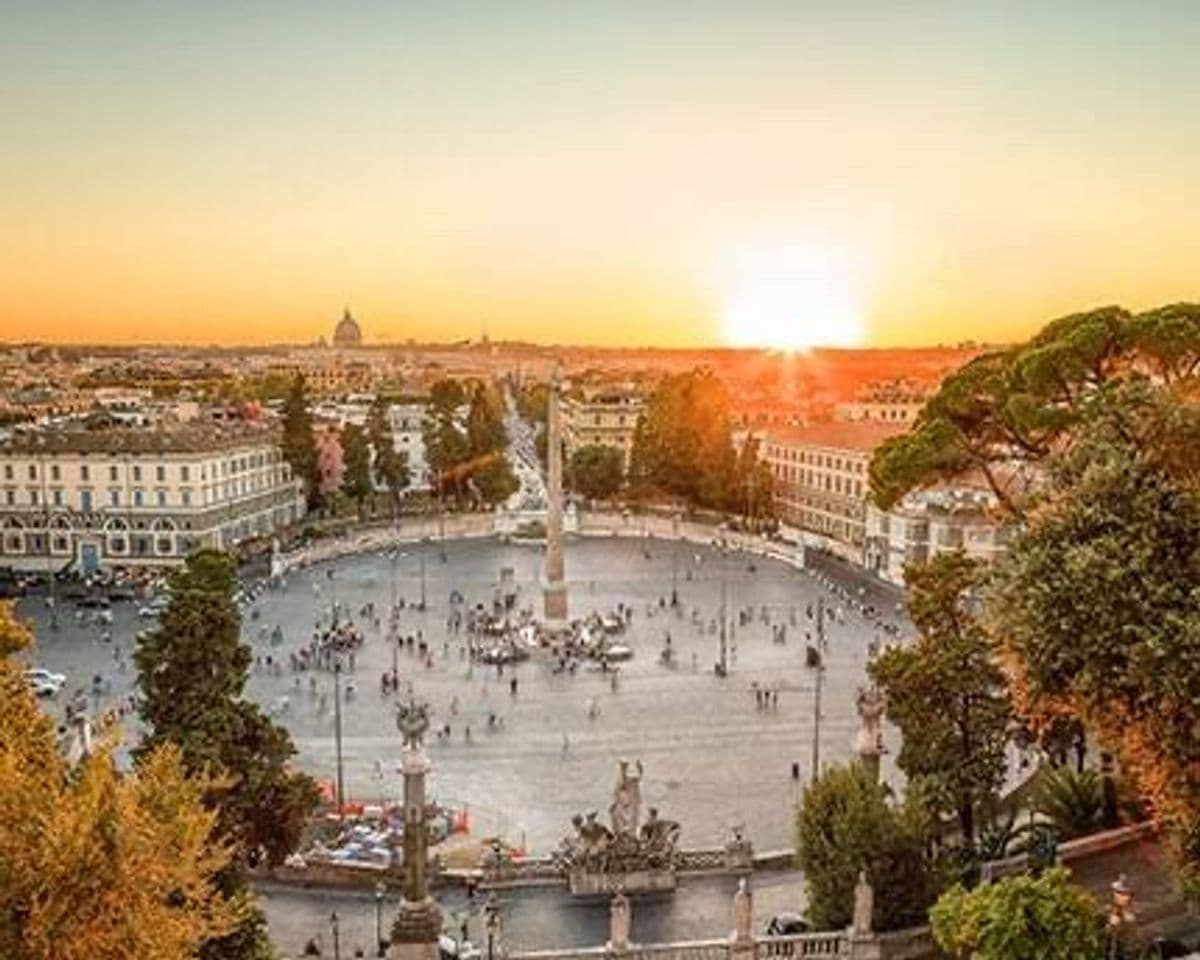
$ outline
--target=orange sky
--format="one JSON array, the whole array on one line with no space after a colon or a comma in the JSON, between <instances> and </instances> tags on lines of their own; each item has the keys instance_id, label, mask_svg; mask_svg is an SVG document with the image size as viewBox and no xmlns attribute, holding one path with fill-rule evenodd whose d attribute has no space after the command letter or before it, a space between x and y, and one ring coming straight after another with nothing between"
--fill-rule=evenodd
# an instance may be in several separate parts
<instances>
[{"instance_id":1,"label":"orange sky","mask_svg":"<svg viewBox=\"0 0 1200 960\"><path fill-rule=\"evenodd\" d=\"M0 12L0 108L11 140L0 155L0 337L15 339L256 343L326 335L347 303L372 341L478 336L581 343L862 342L880 345L1014 339L1055 315L1113 301L1136 309L1197 296L1200 88L1192 56L1200 29L1184 3L1138 12L1099 2L1084 21L1065 2L1013 17L991 4L780 4L457 4L454 13L367 2L335 15L331 5L163 5L114 0L110 5L13 3Z\"/></svg>"}]
</instances>

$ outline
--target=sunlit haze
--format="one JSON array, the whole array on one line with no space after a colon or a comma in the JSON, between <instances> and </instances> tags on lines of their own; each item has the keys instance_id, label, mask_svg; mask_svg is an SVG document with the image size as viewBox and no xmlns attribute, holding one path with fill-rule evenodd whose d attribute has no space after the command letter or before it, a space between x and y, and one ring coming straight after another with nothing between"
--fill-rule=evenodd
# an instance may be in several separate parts
<instances>
[{"instance_id":1,"label":"sunlit haze","mask_svg":"<svg viewBox=\"0 0 1200 960\"><path fill-rule=\"evenodd\" d=\"M1192 3L798 3L306 3L12 2L0 6L0 113L7 136L0 158L0 337L11 339L252 343L315 340L349 304L371 343L490 337L598 344L881 345L1015 340L1054 315L1112 302L1135 309L1194 297L1200 246L1199 18Z\"/></svg>"}]
</instances>

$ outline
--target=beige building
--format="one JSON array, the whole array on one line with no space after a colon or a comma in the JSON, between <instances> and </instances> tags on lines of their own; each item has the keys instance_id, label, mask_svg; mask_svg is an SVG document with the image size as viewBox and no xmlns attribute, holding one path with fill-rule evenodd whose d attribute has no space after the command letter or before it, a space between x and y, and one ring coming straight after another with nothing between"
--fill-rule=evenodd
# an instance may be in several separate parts
<instances>
[{"instance_id":1,"label":"beige building","mask_svg":"<svg viewBox=\"0 0 1200 960\"><path fill-rule=\"evenodd\" d=\"M840 555L861 563L866 536L868 490L868 467L873 450L886 439L903 432L903 426L865 421L825 423L801 427L769 429L763 438L760 449L774 476L776 511L783 524L817 536Z\"/></svg>"},{"instance_id":2,"label":"beige building","mask_svg":"<svg viewBox=\"0 0 1200 960\"><path fill-rule=\"evenodd\" d=\"M869 422L908 426L914 422L924 406L929 391L906 380L884 383L876 383L867 388L860 397L851 402L841 403L835 407L835 417L839 420L853 422Z\"/></svg>"},{"instance_id":3,"label":"beige building","mask_svg":"<svg viewBox=\"0 0 1200 960\"><path fill-rule=\"evenodd\" d=\"M299 520L305 512L301 485L283 458L276 428L241 421L236 424L193 424L149 430L126 427L87 430L77 427L19 432L0 448L0 566L23 570L74 569L87 573L110 566L178 564L193 549L205 546L229 548L243 540L266 536Z\"/></svg>"},{"instance_id":4,"label":"beige building","mask_svg":"<svg viewBox=\"0 0 1200 960\"><path fill-rule=\"evenodd\" d=\"M636 425L644 405L642 398L636 394L615 391L595 394L583 399L564 397L562 401L562 418L564 441L568 459L580 448L592 445L614 447L622 452L624 469L628 471Z\"/></svg>"},{"instance_id":5,"label":"beige building","mask_svg":"<svg viewBox=\"0 0 1200 960\"><path fill-rule=\"evenodd\" d=\"M883 511L872 505L868 505L864 554L864 564L882 577L896 584L902 584L906 564L926 562L940 553L959 550L986 564L990 564L1008 548L1008 530L995 519L995 496L986 490L966 486L956 487L945 486L911 493L889 511Z\"/></svg>"}]
</instances>

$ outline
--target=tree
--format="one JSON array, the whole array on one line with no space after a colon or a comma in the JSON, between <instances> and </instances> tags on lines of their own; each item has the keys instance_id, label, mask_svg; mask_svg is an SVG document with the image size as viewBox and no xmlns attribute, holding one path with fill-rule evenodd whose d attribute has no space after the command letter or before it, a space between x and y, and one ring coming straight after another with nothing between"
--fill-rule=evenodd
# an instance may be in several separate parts
<instances>
[{"instance_id":1,"label":"tree","mask_svg":"<svg viewBox=\"0 0 1200 960\"><path fill-rule=\"evenodd\" d=\"M214 838L216 816L201 803L211 781L186 776L178 749L166 746L148 752L129 776L118 775L108 746L102 745L69 771L59 750L53 725L30 693L22 666L7 657L32 639L7 603L0 605L0 955L11 960L92 960L97 957L128 957L137 960L168 960L195 955L200 945L237 927L249 907L242 898L225 898L214 879L230 860L231 850Z\"/></svg>"},{"instance_id":2,"label":"tree","mask_svg":"<svg viewBox=\"0 0 1200 960\"><path fill-rule=\"evenodd\" d=\"M888 790L858 765L829 768L805 791L797 815L798 862L804 873L807 891L807 920L817 929L842 929L851 921L854 890L860 871L865 871L875 893L873 927L879 930L897 929L922 923L941 886L941 872L929 853L932 826L922 803L907 803L899 808L890 801Z\"/></svg>"},{"instance_id":3,"label":"tree","mask_svg":"<svg viewBox=\"0 0 1200 960\"><path fill-rule=\"evenodd\" d=\"M731 402L725 386L709 370L694 370L687 373L665 377L650 396L635 428L629 480L636 486L652 487L704 506L723 509L736 505L736 457L731 440Z\"/></svg>"},{"instance_id":4,"label":"tree","mask_svg":"<svg viewBox=\"0 0 1200 960\"><path fill-rule=\"evenodd\" d=\"M988 478L1006 515L1018 521L1016 538L986 599L986 616L999 647L1017 708L1036 733L1069 719L1081 719L1112 749L1153 812L1174 828L1187 874L1200 886L1200 782L1196 770L1195 704L1200 697L1200 656L1197 652L1197 491L1200 487L1200 423L1196 390L1200 359L1200 305L1176 304L1135 316L1114 307L1056 320L1025 344L981 358L946 380L926 405L909 435L886 443L871 461L871 485L874 500L885 508L910 490L975 468Z\"/></svg>"},{"instance_id":5,"label":"tree","mask_svg":"<svg viewBox=\"0 0 1200 960\"><path fill-rule=\"evenodd\" d=\"M748 436L737 453L734 493L738 512L745 517L751 530L759 530L770 524L774 517L774 478L769 465L760 458L760 442L757 437Z\"/></svg>"},{"instance_id":6,"label":"tree","mask_svg":"<svg viewBox=\"0 0 1200 960\"><path fill-rule=\"evenodd\" d=\"M503 403L498 392L477 381L472 391L467 420L468 457L478 457L502 448L507 444L507 437L503 422Z\"/></svg>"},{"instance_id":7,"label":"tree","mask_svg":"<svg viewBox=\"0 0 1200 960\"><path fill-rule=\"evenodd\" d=\"M388 490L391 495L393 519L398 510L401 493L410 484L410 473L406 452L395 450L388 415L389 404L381 397L372 405L367 422L367 435L373 457L372 461L373 475L375 482Z\"/></svg>"},{"instance_id":8,"label":"tree","mask_svg":"<svg viewBox=\"0 0 1200 960\"><path fill-rule=\"evenodd\" d=\"M295 750L288 732L274 723L243 695L252 654L240 640L240 616L233 598L237 585L235 564L229 555L206 548L191 555L170 580L170 601L157 628L140 636L134 656L142 699L141 716L149 728L136 754L144 756L165 743L177 746L186 771L216 773L223 778L205 791L205 801L216 811L218 834L232 844L235 858L218 880L230 897L244 891L243 867L261 862L276 865L295 849L320 796L312 779L288 765ZM260 912L252 912L232 935L206 946L206 960L243 960L261 954L266 935Z\"/></svg>"},{"instance_id":9,"label":"tree","mask_svg":"<svg viewBox=\"0 0 1200 960\"><path fill-rule=\"evenodd\" d=\"M314 509L321 505L321 493L316 442L314 434L306 382L303 375L298 374L293 381L284 403L282 418L283 422L282 450L284 458L291 466L294 475L303 481L309 508Z\"/></svg>"},{"instance_id":10,"label":"tree","mask_svg":"<svg viewBox=\"0 0 1200 960\"><path fill-rule=\"evenodd\" d=\"M609 498L615 495L622 485L624 472L623 454L620 449L599 444L581 446L573 452L570 463L570 473L574 488L586 498L595 500Z\"/></svg>"},{"instance_id":11,"label":"tree","mask_svg":"<svg viewBox=\"0 0 1200 960\"><path fill-rule=\"evenodd\" d=\"M430 401L433 408L440 413L452 413L466 402L466 394L460 382L449 378L445 378L434 383L430 389Z\"/></svg>"},{"instance_id":12,"label":"tree","mask_svg":"<svg viewBox=\"0 0 1200 960\"><path fill-rule=\"evenodd\" d=\"M1033 798L1033 808L1050 822L1058 841L1068 841L1102 829L1104 801L1101 780L1093 770L1074 771L1067 767L1047 768L1041 773Z\"/></svg>"},{"instance_id":13,"label":"tree","mask_svg":"<svg viewBox=\"0 0 1200 960\"><path fill-rule=\"evenodd\" d=\"M903 740L898 763L910 780L921 780L938 811L954 811L965 844L974 843L981 810L992 805L1003 781L1011 711L1004 675L995 659L986 632L972 611L972 593L979 583L979 565L959 552L939 554L927 564L910 565L905 571L907 608L919 635L912 645L888 649L870 665L870 674L887 695L889 717L900 728Z\"/></svg>"},{"instance_id":14,"label":"tree","mask_svg":"<svg viewBox=\"0 0 1200 960\"><path fill-rule=\"evenodd\" d=\"M493 451L485 456L482 461L475 465L470 475L470 480L478 495L485 503L494 505L506 500L519 489L519 483L507 459L502 452Z\"/></svg>"},{"instance_id":15,"label":"tree","mask_svg":"<svg viewBox=\"0 0 1200 960\"><path fill-rule=\"evenodd\" d=\"M366 432L356 424L350 423L343 428L341 440L344 466L341 488L345 495L355 503L361 517L365 502L373 494L373 486L371 476L371 453Z\"/></svg>"},{"instance_id":16,"label":"tree","mask_svg":"<svg viewBox=\"0 0 1200 960\"><path fill-rule=\"evenodd\" d=\"M929 914L933 933L941 949L962 960L1101 960L1105 955L1104 933L1097 906L1089 894L1071 881L1069 871L1060 867L1045 871L1040 877L1012 876L968 892L958 885L945 892Z\"/></svg>"},{"instance_id":17,"label":"tree","mask_svg":"<svg viewBox=\"0 0 1200 960\"><path fill-rule=\"evenodd\" d=\"M1200 784L1195 703L1200 702L1200 496L1195 460L1200 454L1200 408L1145 384L1133 383L1099 396L1086 417L1086 436L1052 463L1049 486L1039 504L1035 519L1000 566L988 605L1019 707L1035 726L1048 724L1063 715L1080 716L1117 753L1125 771L1153 813L1173 828L1185 866L1185 879L1200 883Z\"/></svg>"}]
</instances>

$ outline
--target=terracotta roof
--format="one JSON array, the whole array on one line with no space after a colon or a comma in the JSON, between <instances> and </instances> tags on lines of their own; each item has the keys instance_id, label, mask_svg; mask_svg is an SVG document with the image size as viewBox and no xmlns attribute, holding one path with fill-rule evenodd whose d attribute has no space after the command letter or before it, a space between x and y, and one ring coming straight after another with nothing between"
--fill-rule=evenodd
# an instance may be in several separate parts
<instances>
[{"instance_id":1,"label":"terracotta roof","mask_svg":"<svg viewBox=\"0 0 1200 960\"><path fill-rule=\"evenodd\" d=\"M885 440L906 432L907 425L865 421L820 423L797 427L782 426L769 428L765 434L768 442L791 446L810 446L853 450L869 452Z\"/></svg>"},{"instance_id":2,"label":"terracotta roof","mask_svg":"<svg viewBox=\"0 0 1200 960\"><path fill-rule=\"evenodd\" d=\"M235 424L190 424L182 426L116 427L89 430L77 428L41 429L15 433L10 440L0 446L0 453L72 453L149 454L175 452L201 452L233 449L263 442L279 442L281 431L276 424L256 424L240 421Z\"/></svg>"}]
</instances>

